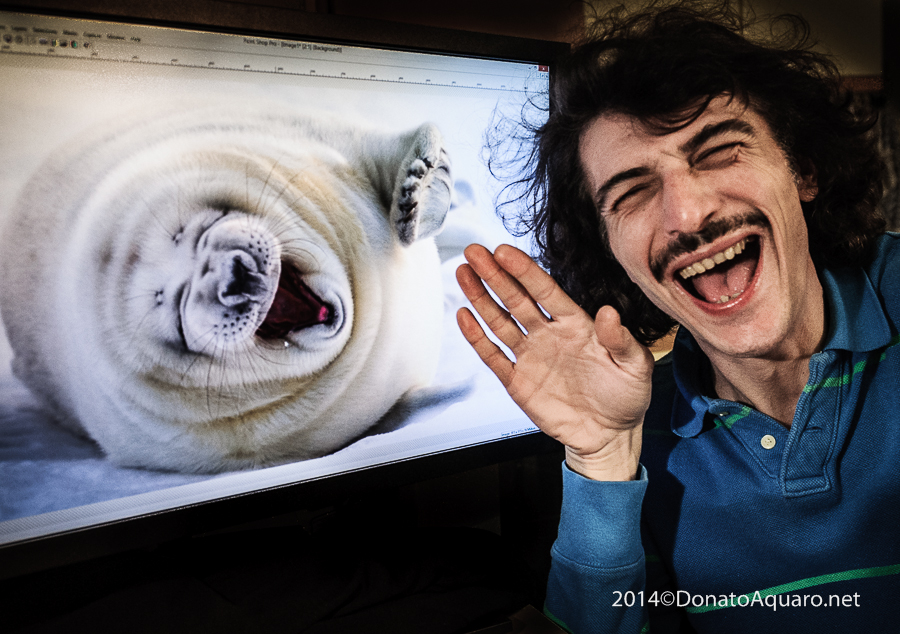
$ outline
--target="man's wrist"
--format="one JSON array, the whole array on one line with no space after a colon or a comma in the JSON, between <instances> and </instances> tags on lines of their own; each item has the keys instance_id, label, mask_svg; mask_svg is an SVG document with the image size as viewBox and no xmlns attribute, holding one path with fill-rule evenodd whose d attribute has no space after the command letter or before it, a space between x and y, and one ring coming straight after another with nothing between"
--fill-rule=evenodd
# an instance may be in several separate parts
<instances>
[{"instance_id":1,"label":"man's wrist","mask_svg":"<svg viewBox=\"0 0 900 634\"><path fill-rule=\"evenodd\" d=\"M642 432L642 424L634 429L619 435L599 451L588 455L579 453L566 445L566 465L573 471L591 480L606 481L629 481L638 479L640 471L639 461L640 457Z\"/></svg>"}]
</instances>

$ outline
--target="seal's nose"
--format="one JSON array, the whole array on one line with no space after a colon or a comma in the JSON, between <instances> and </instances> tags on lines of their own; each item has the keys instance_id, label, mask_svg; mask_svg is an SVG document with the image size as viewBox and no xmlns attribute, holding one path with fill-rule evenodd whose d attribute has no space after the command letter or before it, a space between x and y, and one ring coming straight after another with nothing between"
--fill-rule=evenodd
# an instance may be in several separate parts
<instances>
[{"instance_id":1,"label":"seal's nose","mask_svg":"<svg viewBox=\"0 0 900 634\"><path fill-rule=\"evenodd\" d=\"M224 306L235 306L249 301L258 302L264 301L271 292L269 279L258 272L256 260L247 253L240 250L235 250L224 254L218 267L219 271L218 280L218 299Z\"/></svg>"},{"instance_id":2,"label":"seal's nose","mask_svg":"<svg viewBox=\"0 0 900 634\"><path fill-rule=\"evenodd\" d=\"M207 228L198 241L194 258L194 268L182 310L182 324L185 340L190 350L223 352L231 346L250 340L270 309L277 291L281 272L280 245L272 232L264 224L262 219L238 212L230 212Z\"/></svg>"}]
</instances>

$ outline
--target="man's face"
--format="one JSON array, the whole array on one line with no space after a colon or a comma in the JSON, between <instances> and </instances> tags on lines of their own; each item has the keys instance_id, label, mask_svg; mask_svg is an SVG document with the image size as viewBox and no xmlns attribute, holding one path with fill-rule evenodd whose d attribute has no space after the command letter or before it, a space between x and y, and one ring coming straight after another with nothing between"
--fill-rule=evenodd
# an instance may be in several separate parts
<instances>
[{"instance_id":1,"label":"man's face","mask_svg":"<svg viewBox=\"0 0 900 634\"><path fill-rule=\"evenodd\" d=\"M814 181L797 177L763 118L739 101L720 96L688 127L666 135L653 134L634 118L617 114L601 115L588 126L581 138L580 155L588 186L607 229L612 252L634 282L660 308L689 330L708 354L721 353L728 356L775 358L796 353L796 346L817 346L822 334L821 289L808 251L807 230L800 203L816 196Z\"/></svg>"}]
</instances>

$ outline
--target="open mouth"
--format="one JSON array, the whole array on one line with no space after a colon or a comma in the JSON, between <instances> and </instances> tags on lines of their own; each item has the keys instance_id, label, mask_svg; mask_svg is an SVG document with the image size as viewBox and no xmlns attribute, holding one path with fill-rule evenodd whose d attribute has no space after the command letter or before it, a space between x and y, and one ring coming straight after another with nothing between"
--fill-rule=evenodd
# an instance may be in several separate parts
<instances>
[{"instance_id":1,"label":"open mouth","mask_svg":"<svg viewBox=\"0 0 900 634\"><path fill-rule=\"evenodd\" d=\"M760 256L760 245L758 236L749 236L724 250L709 256L677 271L676 279L689 294L702 301L711 304L725 304L738 298L748 289L754 277Z\"/></svg>"},{"instance_id":2,"label":"open mouth","mask_svg":"<svg viewBox=\"0 0 900 634\"><path fill-rule=\"evenodd\" d=\"M287 262L283 262L277 291L272 304L264 320L257 330L256 335L267 340L282 339L292 332L322 324L327 324L332 320L334 313L333 307L323 301L305 284L299 271Z\"/></svg>"}]
</instances>

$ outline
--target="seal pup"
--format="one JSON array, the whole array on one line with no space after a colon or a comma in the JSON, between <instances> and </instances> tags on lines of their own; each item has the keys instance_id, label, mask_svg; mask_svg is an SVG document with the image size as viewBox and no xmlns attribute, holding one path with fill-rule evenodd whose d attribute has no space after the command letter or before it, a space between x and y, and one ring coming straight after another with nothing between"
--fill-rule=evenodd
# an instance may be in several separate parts
<instances>
[{"instance_id":1,"label":"seal pup","mask_svg":"<svg viewBox=\"0 0 900 634\"><path fill-rule=\"evenodd\" d=\"M242 107L179 107L164 113L148 110L112 130L93 130L46 162L30 180L2 227L0 310L14 354L13 371L66 426L91 436L116 464L186 472L211 472L258 467L326 455L361 437L405 395L431 382L439 355L443 306L439 257L433 240L450 206L452 187L450 164L439 129L428 123L403 134L388 134L324 116L299 114L266 104L248 104Z\"/></svg>"}]
</instances>

